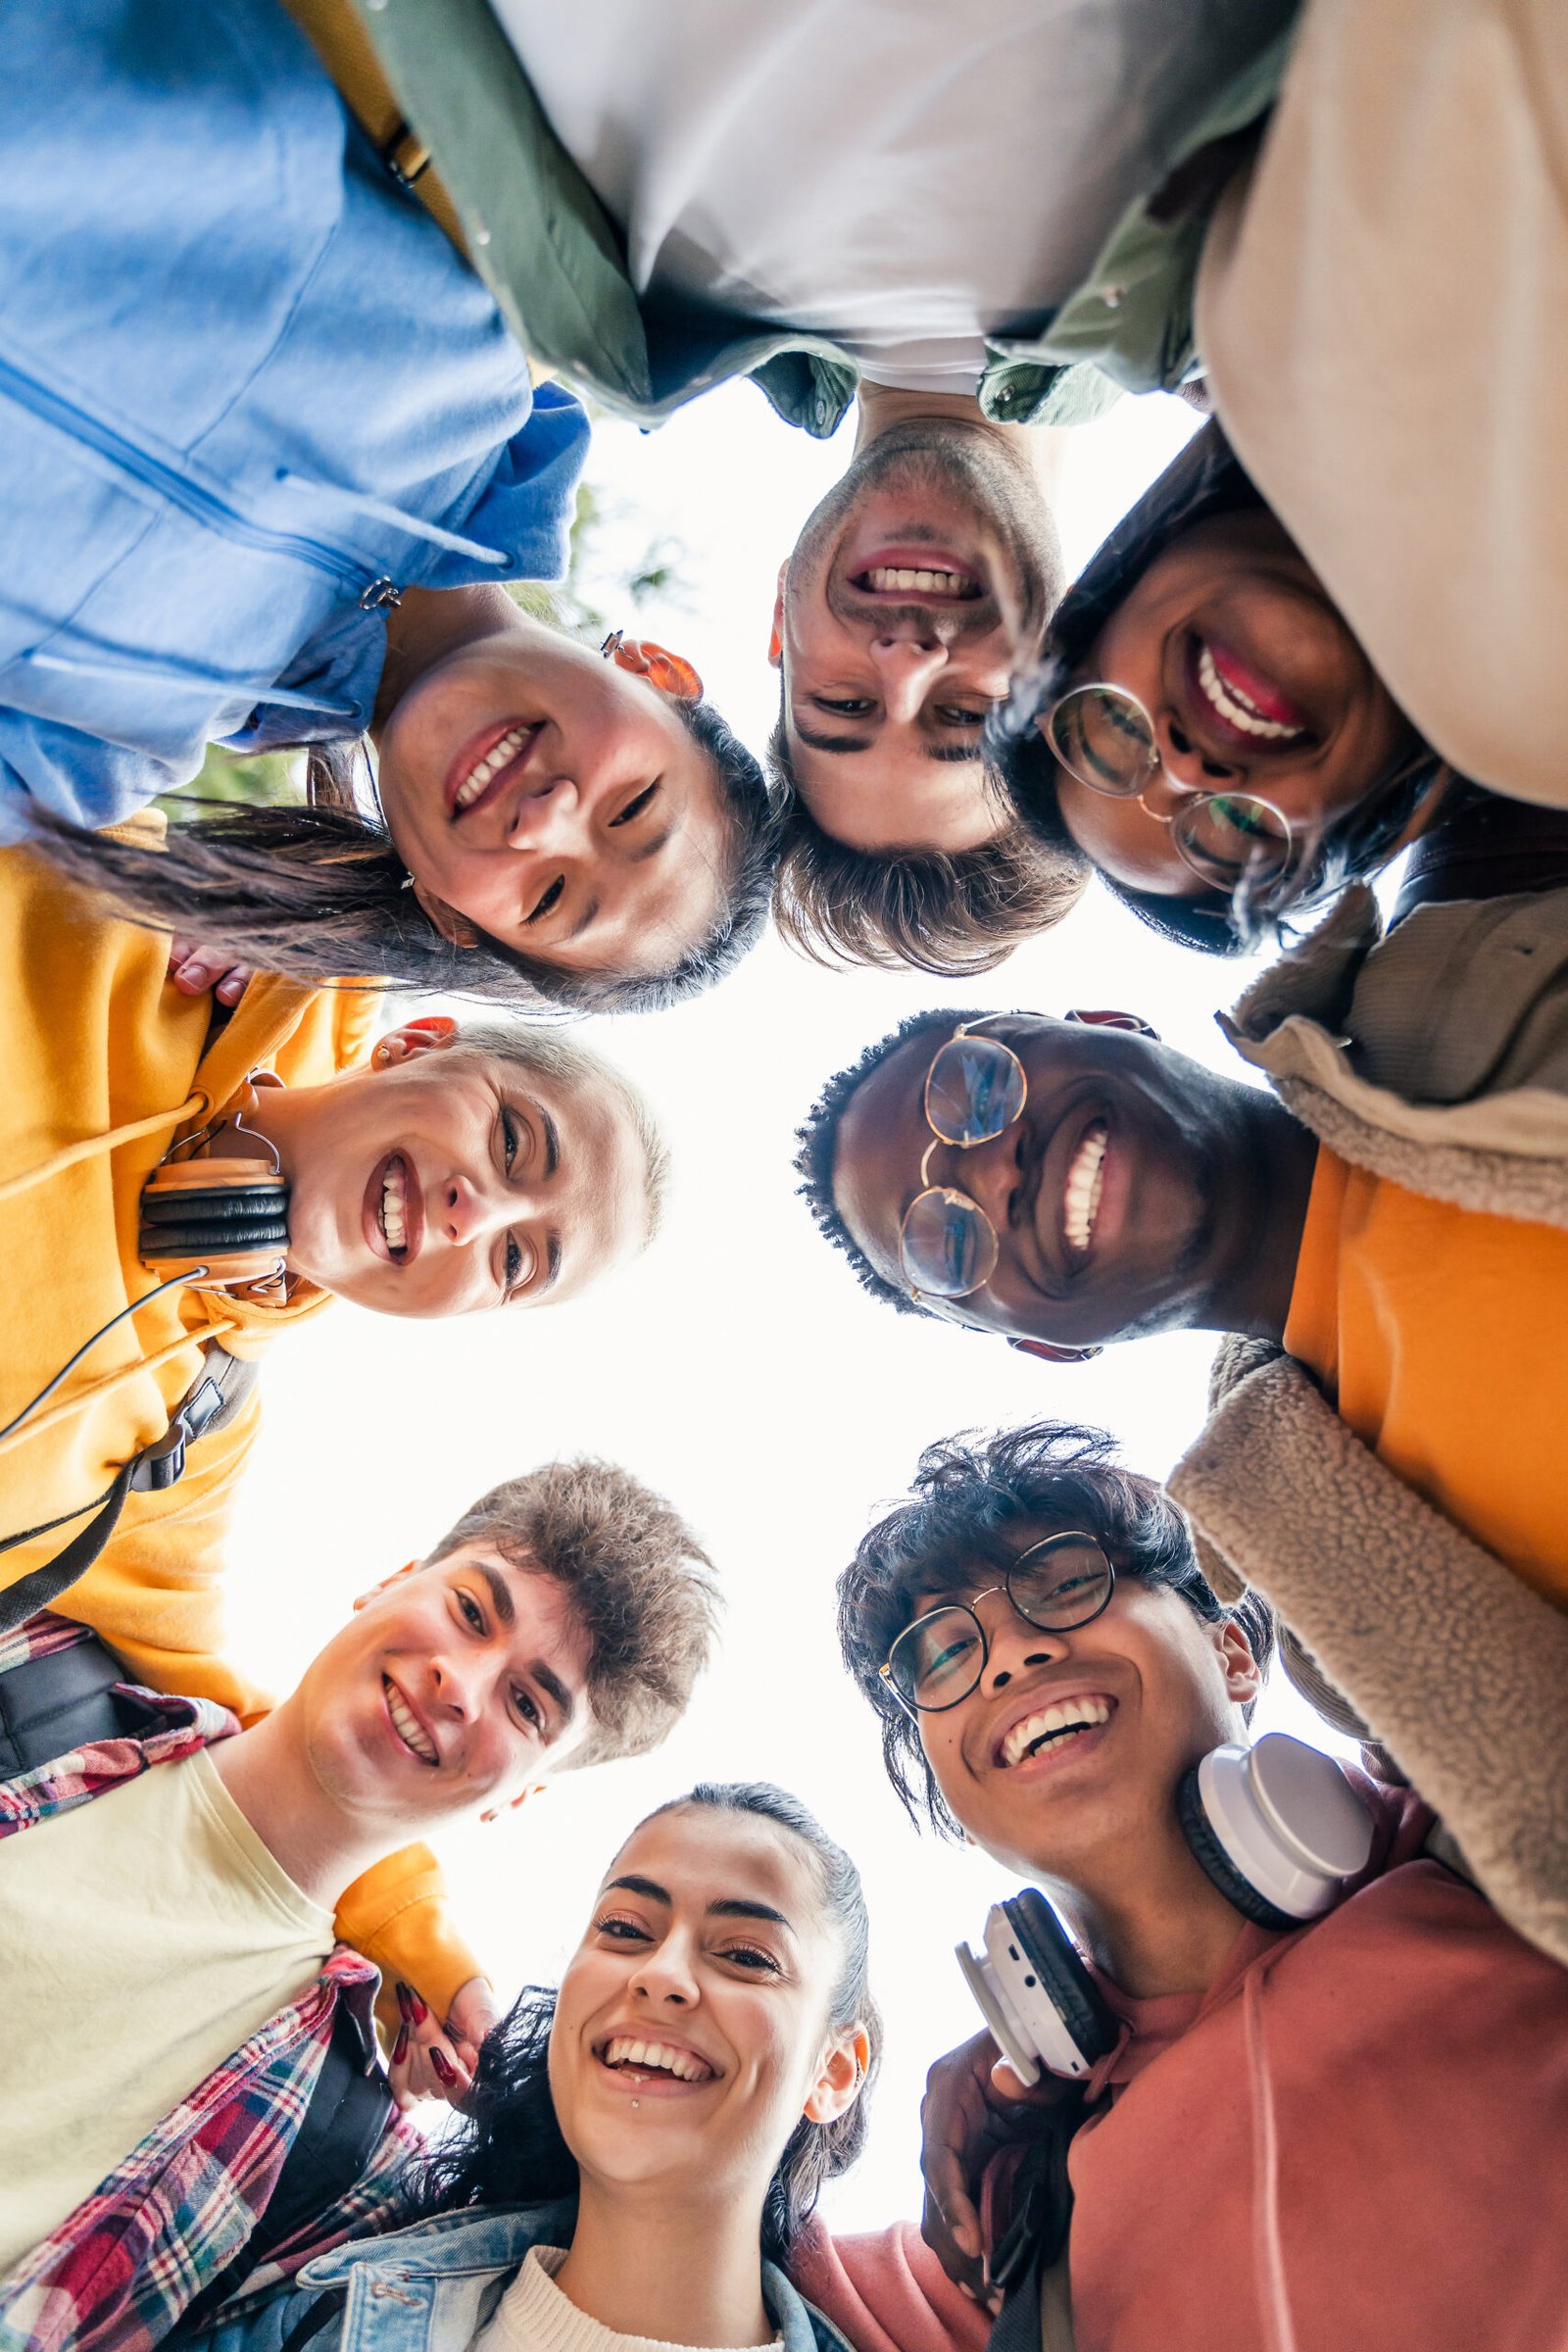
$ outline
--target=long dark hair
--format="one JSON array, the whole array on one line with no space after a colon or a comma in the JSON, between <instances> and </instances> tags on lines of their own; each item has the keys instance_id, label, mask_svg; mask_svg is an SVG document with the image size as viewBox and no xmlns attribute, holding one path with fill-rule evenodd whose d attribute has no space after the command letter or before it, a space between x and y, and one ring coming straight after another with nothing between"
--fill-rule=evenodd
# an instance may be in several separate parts
<instances>
[{"instance_id":1,"label":"long dark hair","mask_svg":"<svg viewBox=\"0 0 1568 2352\"><path fill-rule=\"evenodd\" d=\"M350 783L353 744L315 745L308 752L306 805L258 806L192 800L161 849L123 842L36 811L31 845L71 881L103 897L127 919L180 931L239 961L309 982L385 978L398 987L462 996L529 1012L551 1007L589 1011L658 1009L717 981L755 945L766 919L781 831L759 763L710 704L676 701L675 709L713 765L728 840L724 887L709 931L662 970L645 974L565 970L480 933L474 948L457 948L440 935L420 906L384 825L356 808Z\"/></svg>"},{"instance_id":2,"label":"long dark hair","mask_svg":"<svg viewBox=\"0 0 1568 2352\"><path fill-rule=\"evenodd\" d=\"M576 2196L579 2171L557 2122L548 2077L548 2049L557 1997L552 1989L530 1985L482 2046L466 2128L436 2147L412 2179L409 2202L419 2219L466 2208L551 2202ZM827 2125L799 2119L770 2180L762 2216L761 2254L780 2265L811 2213L824 2182L848 2170L861 2152L867 2127L866 2096L880 2057L881 2026L868 1986L868 1920L859 1875L853 1861L797 1798L769 1783L702 1784L650 1816L696 1807L758 1816L788 1832L809 1848L817 1866L823 1907L838 1933L842 1960L828 2018L834 2031L861 2024L871 2046L860 2096Z\"/></svg>"}]
</instances>

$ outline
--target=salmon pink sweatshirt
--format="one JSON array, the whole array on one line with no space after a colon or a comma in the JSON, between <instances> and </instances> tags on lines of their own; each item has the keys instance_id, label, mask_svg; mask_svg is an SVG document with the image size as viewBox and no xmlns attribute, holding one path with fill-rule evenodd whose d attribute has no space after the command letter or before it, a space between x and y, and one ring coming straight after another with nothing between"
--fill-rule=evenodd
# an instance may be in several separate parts
<instances>
[{"instance_id":1,"label":"salmon pink sweatshirt","mask_svg":"<svg viewBox=\"0 0 1568 2352\"><path fill-rule=\"evenodd\" d=\"M1075 2198L1068 2252L1077 2352L1568 2352L1568 1973L1519 1938L1471 1886L1422 1852L1432 1818L1412 1795L1360 1785L1380 1814L1375 1858L1353 1892L1323 1920L1283 1936L1246 1926L1206 1993L1134 2000L1099 1980L1128 2033L1107 2070L1107 2098L1074 2139L1068 2165ZM832 2238L814 2224L792 2268L799 2287L863 2352L982 2352L990 2322L943 2274L911 2224L874 2235Z\"/></svg>"}]
</instances>

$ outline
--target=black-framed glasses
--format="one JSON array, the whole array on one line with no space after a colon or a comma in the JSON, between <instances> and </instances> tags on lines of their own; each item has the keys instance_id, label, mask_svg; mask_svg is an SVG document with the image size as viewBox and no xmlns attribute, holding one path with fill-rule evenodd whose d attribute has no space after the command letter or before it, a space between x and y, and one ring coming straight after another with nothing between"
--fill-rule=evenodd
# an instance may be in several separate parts
<instances>
[{"instance_id":1,"label":"black-framed glasses","mask_svg":"<svg viewBox=\"0 0 1568 2352\"><path fill-rule=\"evenodd\" d=\"M1001 1590L1016 1614L1041 1631L1062 1632L1088 1625L1107 1607L1114 1590L1115 1568L1099 1542L1085 1531L1066 1531L1028 1547L1012 1562L1001 1584L976 1592L971 1603L946 1602L914 1619L897 1638L879 1671L899 1704L910 1715L947 1711L968 1697L979 1684L989 1656L990 1642L976 1609L979 1601Z\"/></svg>"},{"instance_id":2,"label":"black-framed glasses","mask_svg":"<svg viewBox=\"0 0 1568 2352\"><path fill-rule=\"evenodd\" d=\"M904 1215L900 1231L901 1262L913 1296L958 1299L981 1288L995 1269L1000 1251L999 1237L985 1208L960 1190L927 1184L930 1161L940 1143L967 1151L996 1138L1020 1117L1027 1100L1027 1077L1017 1056L1003 1043L974 1035L979 1023L963 1023L938 1051L928 1069L923 1092L924 1114L934 1136L920 1162L920 1191Z\"/></svg>"}]
</instances>

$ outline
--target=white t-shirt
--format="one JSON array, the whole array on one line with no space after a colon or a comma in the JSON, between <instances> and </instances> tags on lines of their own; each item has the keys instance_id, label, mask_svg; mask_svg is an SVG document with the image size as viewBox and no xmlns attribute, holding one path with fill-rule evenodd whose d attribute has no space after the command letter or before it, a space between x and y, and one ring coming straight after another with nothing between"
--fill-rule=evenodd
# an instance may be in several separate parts
<instances>
[{"instance_id":1,"label":"white t-shirt","mask_svg":"<svg viewBox=\"0 0 1568 2352\"><path fill-rule=\"evenodd\" d=\"M471 2352L692 2352L692 2348L671 2346L660 2340L617 2333L576 2308L556 2282L555 2275L566 2258L565 2248L534 2246L509 2284L493 2316L471 2340ZM782 2338L775 2338L758 2352L783 2352Z\"/></svg>"},{"instance_id":2,"label":"white t-shirt","mask_svg":"<svg viewBox=\"0 0 1568 2352\"><path fill-rule=\"evenodd\" d=\"M333 1917L295 1886L237 1808L205 1751L156 1767L70 1812L0 1840L0 2278L62 2222L182 2098L311 1982L334 1944Z\"/></svg>"},{"instance_id":3,"label":"white t-shirt","mask_svg":"<svg viewBox=\"0 0 1568 2352\"><path fill-rule=\"evenodd\" d=\"M639 294L662 284L757 319L830 336L875 380L924 390L972 390L984 366L983 337L1026 331L1081 283L1124 208L1163 175L1170 135L1292 16L1291 0L661 0L492 1L555 130L626 236L631 280Z\"/></svg>"}]
</instances>

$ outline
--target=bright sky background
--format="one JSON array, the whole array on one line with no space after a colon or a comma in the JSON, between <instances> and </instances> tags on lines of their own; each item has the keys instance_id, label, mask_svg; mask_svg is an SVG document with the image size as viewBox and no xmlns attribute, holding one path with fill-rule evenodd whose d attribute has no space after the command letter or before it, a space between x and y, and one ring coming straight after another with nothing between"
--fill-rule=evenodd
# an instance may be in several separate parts
<instances>
[{"instance_id":1,"label":"bright sky background","mask_svg":"<svg viewBox=\"0 0 1568 2352\"><path fill-rule=\"evenodd\" d=\"M1069 1370L1026 1360L995 1341L889 1312L865 1298L792 1194L791 1132L826 1077L909 1011L942 1002L1062 1010L1074 1003L1140 1010L1190 1055L1242 1075L1211 1017L1243 985L1245 971L1165 946L1097 888L1068 921L976 984L816 970L769 939L718 992L663 1015L589 1023L588 1032L647 1088L667 1123L677 1162L671 1216L658 1247L630 1273L562 1310L417 1325L338 1305L269 1358L266 1426L245 1493L231 1579L233 1652L284 1689L362 1589L433 1544L469 1500L497 1480L557 1456L590 1451L622 1462L671 1497L701 1532L721 1572L728 1601L723 1649L683 1725L655 1757L564 1778L516 1816L450 1836L443 1847L457 1913L503 1992L559 1975L610 1855L641 1813L701 1778L770 1778L800 1793L861 1864L872 1911L874 1977L889 2044L866 2158L824 2207L838 2227L871 2227L918 2207L916 2108L927 2063L977 2024L951 1954L956 1939L980 1936L988 1904L1012 1886L983 1856L915 1837L884 1781L873 1719L842 1675L832 1632L833 1581L878 1508L901 1495L922 1445L951 1431L1054 1414L1107 1425L1136 1468L1162 1475L1200 1428L1212 1338L1186 1334L1144 1341ZM601 537L605 572L625 577L662 534L684 545L686 594L622 613L609 585L585 584L612 615L692 655L732 724L760 748L776 711L777 680L763 661L775 576L803 517L848 462L851 427L824 445L781 424L753 386L739 384L692 405L653 437L616 422L600 426L591 472L611 513ZM1057 509L1071 571L1193 428L1192 412L1156 396L1065 438ZM1312 1734L1307 1709L1275 1690L1258 1720Z\"/></svg>"}]
</instances>

